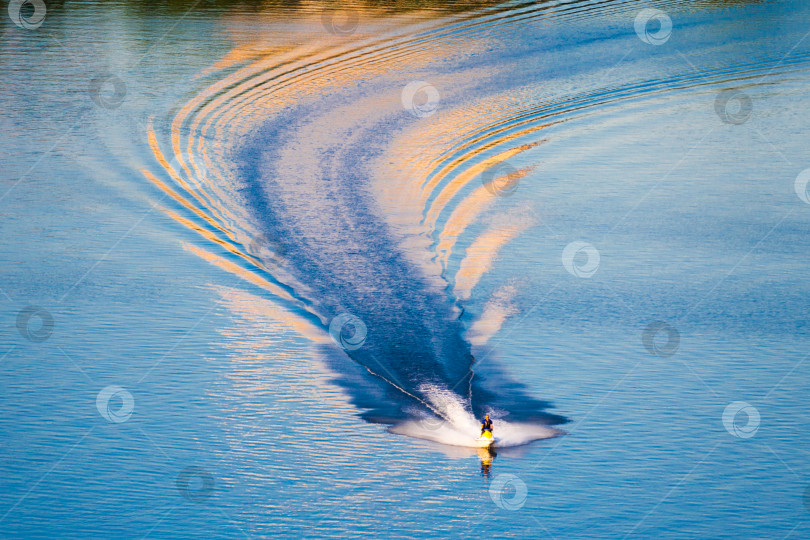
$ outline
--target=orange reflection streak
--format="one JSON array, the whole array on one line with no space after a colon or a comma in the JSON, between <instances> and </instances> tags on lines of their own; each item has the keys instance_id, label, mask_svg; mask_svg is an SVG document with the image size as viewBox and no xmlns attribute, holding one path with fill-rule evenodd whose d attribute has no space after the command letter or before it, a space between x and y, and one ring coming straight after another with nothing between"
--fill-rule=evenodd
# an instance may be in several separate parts
<instances>
[{"instance_id":1,"label":"orange reflection streak","mask_svg":"<svg viewBox=\"0 0 810 540\"><path fill-rule=\"evenodd\" d=\"M499 137L494 136L502 134L506 131L513 129L516 125L510 123L515 111L511 111L511 115L506 114L499 117L494 117L495 121L484 125L478 125L476 130L466 133L463 143L455 150L472 149L444 166L436 172L435 176L426 183L423 189L425 198L427 198L433 190L447 174L460 164L485 151L541 129L546 128L547 125L535 126L531 129ZM499 159L502 160L538 145L545 141L539 141L508 150L503 155L513 151L513 155L504 155ZM492 130L493 126L506 125L501 129ZM492 139L485 143L488 139Z\"/></svg>"},{"instance_id":2,"label":"orange reflection streak","mask_svg":"<svg viewBox=\"0 0 810 540\"><path fill-rule=\"evenodd\" d=\"M160 164L172 178L176 181L192 196L204 206L221 218L227 216L232 217L226 208L222 206L207 193L202 187L201 180L205 180L205 176L194 160L190 159L192 165L194 169L194 175L191 170L186 163L183 154L179 152L175 152L175 159L178 165L184 169L189 178L194 178L199 189L192 188L188 183L184 181L180 175L180 171L176 171L173 166L169 163L160 149L152 124L150 119L148 127L148 141L155 157ZM206 167L208 171L218 175L217 170L211 163L207 163ZM194 158L189 144L189 151L187 155L191 158Z\"/></svg>"},{"instance_id":3,"label":"orange reflection streak","mask_svg":"<svg viewBox=\"0 0 810 540\"><path fill-rule=\"evenodd\" d=\"M433 158L428 169L434 171L434 174L441 174L453 168L468 158L463 156L476 155L475 150L488 149L497 144L507 142L512 138L504 138L491 141L483 148L476 147L474 143L479 143L487 138L491 126L499 124L520 105L515 101L508 103L496 102L488 99L478 103L473 107L455 111L450 115L441 117L442 122L438 125L428 126L427 133L423 128L420 132L420 136L431 141L442 141L437 147L443 150ZM427 176L422 187L428 195L436 185L431 176ZM471 149L460 158L457 158L440 168L439 164L447 159L448 155L459 153ZM488 73L482 73L477 77L486 77Z\"/></svg>"},{"instance_id":4,"label":"orange reflection streak","mask_svg":"<svg viewBox=\"0 0 810 540\"><path fill-rule=\"evenodd\" d=\"M512 303L513 298L517 293L517 288L512 285L504 285L494 292L485 305L481 315L470 327L467 333L467 338L471 344L478 346L485 345L489 340L493 336L498 332L507 318L517 312L517 308Z\"/></svg>"},{"instance_id":5,"label":"orange reflection streak","mask_svg":"<svg viewBox=\"0 0 810 540\"><path fill-rule=\"evenodd\" d=\"M266 42L251 42L238 45L231 49L227 54L214 64L201 72L204 75L228 69L240 64L246 64L262 57L277 56L282 52L289 51L296 46L292 44L285 45L273 44Z\"/></svg>"},{"instance_id":6,"label":"orange reflection streak","mask_svg":"<svg viewBox=\"0 0 810 540\"><path fill-rule=\"evenodd\" d=\"M458 192L472 180L491 167L510 158L527 149L536 146L537 142L504 151L479 163L473 165L460 172L447 183L433 202L427 213L425 221L429 228L433 229L436 220L441 211ZM530 171L525 170L518 171L516 180L526 175ZM484 150L481 149L475 152L476 154Z\"/></svg>"},{"instance_id":7,"label":"orange reflection streak","mask_svg":"<svg viewBox=\"0 0 810 540\"><path fill-rule=\"evenodd\" d=\"M464 300L469 298L473 287L478 283L483 274L490 270L497 254L502 247L526 229L529 225L512 225L505 227L494 227L476 239L469 247L456 275L454 291L457 298Z\"/></svg>"},{"instance_id":8,"label":"orange reflection streak","mask_svg":"<svg viewBox=\"0 0 810 540\"><path fill-rule=\"evenodd\" d=\"M233 254L243 257L250 261L250 259L243 254L233 245L220 239L213 233L203 228L198 226L191 221L183 217L169 209L164 209L165 213L180 223L188 227L205 238L221 246Z\"/></svg>"},{"instance_id":9,"label":"orange reflection streak","mask_svg":"<svg viewBox=\"0 0 810 540\"><path fill-rule=\"evenodd\" d=\"M497 333L509 315L513 313L503 309L498 306L485 310L484 314L472 324L466 335L468 341L475 346L484 346L489 340L489 339Z\"/></svg>"},{"instance_id":10,"label":"orange reflection streak","mask_svg":"<svg viewBox=\"0 0 810 540\"><path fill-rule=\"evenodd\" d=\"M266 290L279 297L294 303L295 299L283 289L269 281L223 258L188 243L184 243L184 248L211 263L227 271L232 273L249 282L261 288ZM176 220L180 216L173 216Z\"/></svg>"},{"instance_id":11,"label":"orange reflection streak","mask_svg":"<svg viewBox=\"0 0 810 540\"><path fill-rule=\"evenodd\" d=\"M458 238L469 225L482 212L495 200L495 196L487 190L484 186L480 186L461 202L454 210L440 234L438 244L436 248L439 260L445 268L453 246Z\"/></svg>"},{"instance_id":12,"label":"orange reflection streak","mask_svg":"<svg viewBox=\"0 0 810 540\"><path fill-rule=\"evenodd\" d=\"M247 320L253 322L257 328L265 328L275 326L280 326L294 331L313 342L321 344L328 344L333 343L327 332L323 329L269 301L262 298L258 298L247 292L227 287L213 286L215 290L226 303L231 311L239 314Z\"/></svg>"},{"instance_id":13,"label":"orange reflection streak","mask_svg":"<svg viewBox=\"0 0 810 540\"><path fill-rule=\"evenodd\" d=\"M148 169L141 169L142 174L179 203L205 220L209 221L207 217L199 209L178 193L151 173Z\"/></svg>"},{"instance_id":14,"label":"orange reflection streak","mask_svg":"<svg viewBox=\"0 0 810 540\"><path fill-rule=\"evenodd\" d=\"M193 189L188 185L169 163L160 149L151 122L147 129L148 137L148 143L155 157L159 163L174 180L184 188L186 192L190 194L201 203L205 204L206 203L195 194ZM178 162L182 161L182 158L178 155ZM186 200L184 204L189 205Z\"/></svg>"},{"instance_id":15,"label":"orange reflection streak","mask_svg":"<svg viewBox=\"0 0 810 540\"><path fill-rule=\"evenodd\" d=\"M437 247L438 260L446 267L447 261L458 238L464 231L493 201L497 197L482 185L461 201L454 209L439 235L439 241ZM528 174L532 169L527 167L509 175L510 180L518 180Z\"/></svg>"},{"instance_id":16,"label":"orange reflection streak","mask_svg":"<svg viewBox=\"0 0 810 540\"><path fill-rule=\"evenodd\" d=\"M441 111L428 122L421 122L402 134L390 147L389 157L380 160L378 167L382 169L386 182L379 196L379 201L385 203L390 218L403 225L419 223L425 224L426 205L431 192L423 187L438 174L450 176L453 168L466 166L466 161L478 152L471 152L455 160L446 167L439 167L448 157L466 146L466 139L473 133L481 132L483 127L502 117L506 111L518 103L512 102L506 104L501 100L486 100L476 105L448 111ZM479 73L478 78L487 77L487 73Z\"/></svg>"},{"instance_id":17,"label":"orange reflection streak","mask_svg":"<svg viewBox=\"0 0 810 540\"><path fill-rule=\"evenodd\" d=\"M484 134L479 137L465 140L465 143L459 148L466 148L473 147L472 151L456 159L452 162L445 166L436 173L437 176L426 184L424 198L429 197L430 193L441 180L447 174L454 168L474 156L481 153L486 150L510 141L533 133L560 123L560 121L546 123L515 132L480 146L475 145L493 136L513 129L518 126L525 125L533 120L526 120L512 124L510 118L505 118L494 125L501 125L505 124L507 126L498 130L490 131L491 125L484 126L478 132ZM546 142L546 139L518 147L522 151Z\"/></svg>"},{"instance_id":18,"label":"orange reflection streak","mask_svg":"<svg viewBox=\"0 0 810 540\"><path fill-rule=\"evenodd\" d=\"M472 110L461 116L467 119L472 116L478 121L471 126L466 122L451 118L441 118L443 122L428 126L426 131L423 127L416 139L432 141L437 146L449 149L431 160L419 157L408 159L412 164L412 172L409 178L425 178L420 196L423 208L433 192L448 178L452 178L441 190L427 210L424 221L429 230L433 230L439 215L455 196L471 181L489 167L543 143L543 140L521 145L502 152L457 174L454 172L459 166L463 167L473 158L489 149L549 127L555 123L547 123L507 134L503 134L514 129L515 125L510 123L512 119L526 116L527 112L503 107L490 107L493 103L485 102L475 109L486 111L476 115ZM466 149L470 150L426 176L424 172L438 166L448 152L457 152ZM472 127L460 137L462 143L454 146L451 139L446 141L448 133L456 134L468 127ZM413 155L418 156L430 148L412 148ZM437 140L445 144L436 144ZM504 126L497 129L492 128L498 126Z\"/></svg>"},{"instance_id":19,"label":"orange reflection streak","mask_svg":"<svg viewBox=\"0 0 810 540\"><path fill-rule=\"evenodd\" d=\"M186 182L182 178L168 162L160 149L155 133L150 122L148 129L148 139L149 145L156 159L169 175L174 180L188 193L204 206L211 208L212 206L221 211L223 215L227 215L227 212L221 209L211 201L205 200L194 192L196 191ZM157 180L153 175L149 174L144 169L144 174L161 187L164 191L171 192L174 198L204 219L213 226L227 233L227 231L220 226L216 222L193 205L186 199L180 196L163 183ZM183 162L182 156L178 154L176 157L179 163Z\"/></svg>"},{"instance_id":20,"label":"orange reflection streak","mask_svg":"<svg viewBox=\"0 0 810 540\"><path fill-rule=\"evenodd\" d=\"M180 223L200 234L207 239L220 245L235 255L239 256L252 264L259 266L257 260L245 254L229 242L222 240L211 232L203 228L198 226L191 221L168 209L163 209L167 214ZM183 206L205 221L226 234L229 238L233 239L232 235L225 229L219 225L180 195L146 169L140 171L152 182Z\"/></svg>"}]
</instances>

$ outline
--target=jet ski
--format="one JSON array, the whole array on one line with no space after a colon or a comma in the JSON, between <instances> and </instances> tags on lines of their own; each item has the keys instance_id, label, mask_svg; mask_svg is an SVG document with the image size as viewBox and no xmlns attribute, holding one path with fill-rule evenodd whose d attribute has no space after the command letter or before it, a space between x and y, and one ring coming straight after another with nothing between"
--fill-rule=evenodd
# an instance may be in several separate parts
<instances>
[{"instance_id":1,"label":"jet ski","mask_svg":"<svg viewBox=\"0 0 810 540\"><path fill-rule=\"evenodd\" d=\"M489 447L495 444L495 439L493 435L491 430L484 430L481 435L477 440L479 447Z\"/></svg>"}]
</instances>

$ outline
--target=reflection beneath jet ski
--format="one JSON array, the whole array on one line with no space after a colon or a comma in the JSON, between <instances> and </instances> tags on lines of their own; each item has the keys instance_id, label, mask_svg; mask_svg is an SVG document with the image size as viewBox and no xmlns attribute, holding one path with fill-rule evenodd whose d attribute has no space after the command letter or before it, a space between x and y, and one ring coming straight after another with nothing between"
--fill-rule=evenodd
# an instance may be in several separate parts
<instances>
[{"instance_id":1,"label":"reflection beneath jet ski","mask_svg":"<svg viewBox=\"0 0 810 540\"><path fill-rule=\"evenodd\" d=\"M488 478L491 471L492 465L494 459L497 455L496 451L491 447L483 447L478 449L477 454L481 461L481 474L486 478Z\"/></svg>"}]
</instances>

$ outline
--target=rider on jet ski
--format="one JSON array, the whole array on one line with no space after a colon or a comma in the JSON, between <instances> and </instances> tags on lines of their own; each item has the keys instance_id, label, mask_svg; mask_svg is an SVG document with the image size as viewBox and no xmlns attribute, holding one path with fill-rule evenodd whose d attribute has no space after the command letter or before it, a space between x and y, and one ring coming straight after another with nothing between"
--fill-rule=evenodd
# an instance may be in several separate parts
<instances>
[{"instance_id":1,"label":"rider on jet ski","mask_svg":"<svg viewBox=\"0 0 810 540\"><path fill-rule=\"evenodd\" d=\"M484 419L482 423L481 434L482 436L484 432L488 430L488 431L492 432L493 428L493 425L491 420L490 419L489 414L486 414Z\"/></svg>"}]
</instances>

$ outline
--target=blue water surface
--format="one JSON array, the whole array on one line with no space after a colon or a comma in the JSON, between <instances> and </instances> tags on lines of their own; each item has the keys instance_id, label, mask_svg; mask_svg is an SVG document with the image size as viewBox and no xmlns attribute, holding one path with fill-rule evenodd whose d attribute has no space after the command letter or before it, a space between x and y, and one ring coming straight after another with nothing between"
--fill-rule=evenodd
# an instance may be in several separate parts
<instances>
[{"instance_id":1,"label":"blue water surface","mask_svg":"<svg viewBox=\"0 0 810 540\"><path fill-rule=\"evenodd\" d=\"M807 468L810 285L807 276L810 230L807 135L810 8L801 1L536 2L446 6L328 4L59 2L35 2L3 20L0 209L0 260L0 536L7 538L373 537L411 538L803 538L810 532L810 473ZM451 414L436 402L436 388L448 389L473 415L493 410L497 422L521 421L558 430L552 437L489 452L392 433L389 426ZM362 344L340 347L329 325L345 312L362 321L337 333ZM493 162L514 174L495 187L484 185ZM413 81L421 93L409 103L402 92Z\"/></svg>"}]
</instances>

